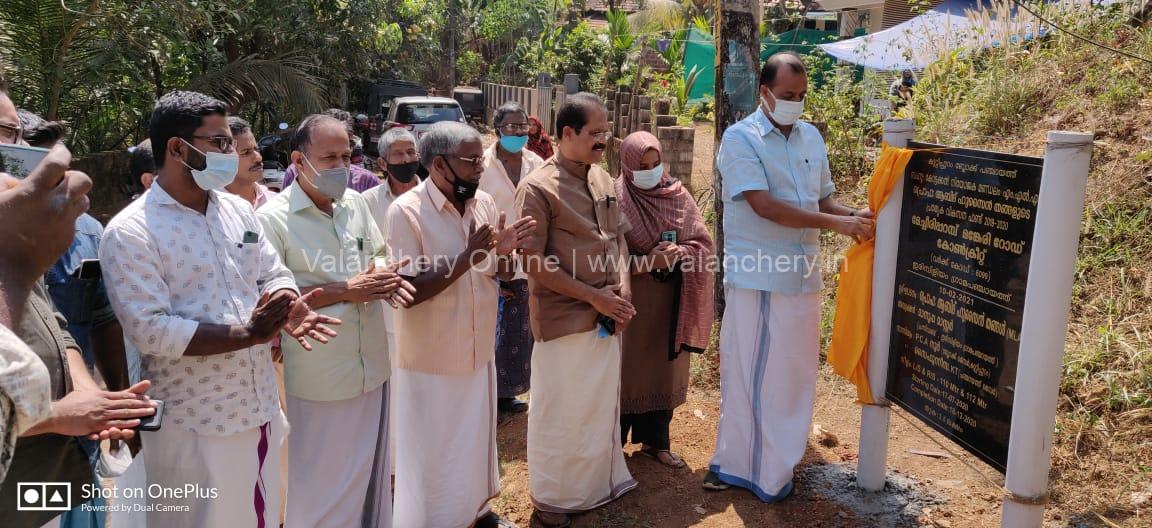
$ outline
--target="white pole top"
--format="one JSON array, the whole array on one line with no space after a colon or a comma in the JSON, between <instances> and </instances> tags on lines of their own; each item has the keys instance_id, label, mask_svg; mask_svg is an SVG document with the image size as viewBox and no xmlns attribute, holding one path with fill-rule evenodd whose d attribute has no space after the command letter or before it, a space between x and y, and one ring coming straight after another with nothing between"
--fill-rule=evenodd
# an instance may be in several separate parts
<instances>
[{"instance_id":1,"label":"white pole top","mask_svg":"<svg viewBox=\"0 0 1152 528\"><path fill-rule=\"evenodd\" d=\"M883 122L883 132L887 134L890 133L910 133L915 131L915 121L910 119L888 119Z\"/></svg>"}]
</instances>

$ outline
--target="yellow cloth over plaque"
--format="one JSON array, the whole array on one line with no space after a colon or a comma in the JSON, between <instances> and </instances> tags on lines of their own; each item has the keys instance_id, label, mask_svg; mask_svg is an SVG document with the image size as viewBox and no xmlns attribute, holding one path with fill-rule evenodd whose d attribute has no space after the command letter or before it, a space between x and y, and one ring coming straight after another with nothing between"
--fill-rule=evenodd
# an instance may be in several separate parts
<instances>
[{"instance_id":1,"label":"yellow cloth over plaque","mask_svg":"<svg viewBox=\"0 0 1152 528\"><path fill-rule=\"evenodd\" d=\"M868 352L871 317L871 304L873 261L875 250L875 239L855 243L847 252L840 269L835 314L828 360L835 373L851 381L857 388L859 402L869 404L873 402L867 374ZM902 177L913 152L909 149L897 148L885 144L878 159L867 191L869 208L877 215L884 206L896 185Z\"/></svg>"}]
</instances>

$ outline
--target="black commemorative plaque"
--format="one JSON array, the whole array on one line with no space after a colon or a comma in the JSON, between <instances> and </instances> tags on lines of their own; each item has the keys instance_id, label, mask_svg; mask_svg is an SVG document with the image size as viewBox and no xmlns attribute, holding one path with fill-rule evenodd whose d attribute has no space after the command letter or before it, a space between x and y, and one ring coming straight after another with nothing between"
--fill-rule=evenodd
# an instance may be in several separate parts
<instances>
[{"instance_id":1,"label":"black commemorative plaque","mask_svg":"<svg viewBox=\"0 0 1152 528\"><path fill-rule=\"evenodd\" d=\"M918 143L908 144L915 151L906 170L901 217L886 397L1003 473L1006 467L1013 397L1030 253L1033 237L1043 159Z\"/></svg>"}]
</instances>

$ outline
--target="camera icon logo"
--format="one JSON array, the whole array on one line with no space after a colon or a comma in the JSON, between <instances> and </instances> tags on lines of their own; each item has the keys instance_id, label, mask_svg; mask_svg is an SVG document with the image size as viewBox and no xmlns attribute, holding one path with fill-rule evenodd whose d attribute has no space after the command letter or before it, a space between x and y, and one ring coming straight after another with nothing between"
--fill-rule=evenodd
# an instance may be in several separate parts
<instances>
[{"instance_id":1,"label":"camera icon logo","mask_svg":"<svg viewBox=\"0 0 1152 528\"><path fill-rule=\"evenodd\" d=\"M71 511L71 483L65 482L31 482L17 484L17 511Z\"/></svg>"}]
</instances>

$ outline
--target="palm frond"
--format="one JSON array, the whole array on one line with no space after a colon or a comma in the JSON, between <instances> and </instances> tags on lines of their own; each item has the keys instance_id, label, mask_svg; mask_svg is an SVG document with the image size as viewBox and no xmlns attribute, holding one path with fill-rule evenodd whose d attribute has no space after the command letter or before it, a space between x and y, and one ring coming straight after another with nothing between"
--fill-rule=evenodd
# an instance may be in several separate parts
<instances>
[{"instance_id":1,"label":"palm frond","mask_svg":"<svg viewBox=\"0 0 1152 528\"><path fill-rule=\"evenodd\" d=\"M36 109L49 119L57 119L61 99L77 83L85 77L90 59L95 55L99 32L85 30L93 20L92 15L99 5L98 0L6 0L0 3L0 60L9 65L8 78L17 88L22 104Z\"/></svg>"},{"instance_id":2,"label":"palm frond","mask_svg":"<svg viewBox=\"0 0 1152 528\"><path fill-rule=\"evenodd\" d=\"M304 60L294 56L288 56L266 59L253 55L249 55L190 81L189 88L214 96L228 103L234 113L249 102L272 102L303 112L316 111L324 107L323 89L320 80L307 71L312 66Z\"/></svg>"}]
</instances>

